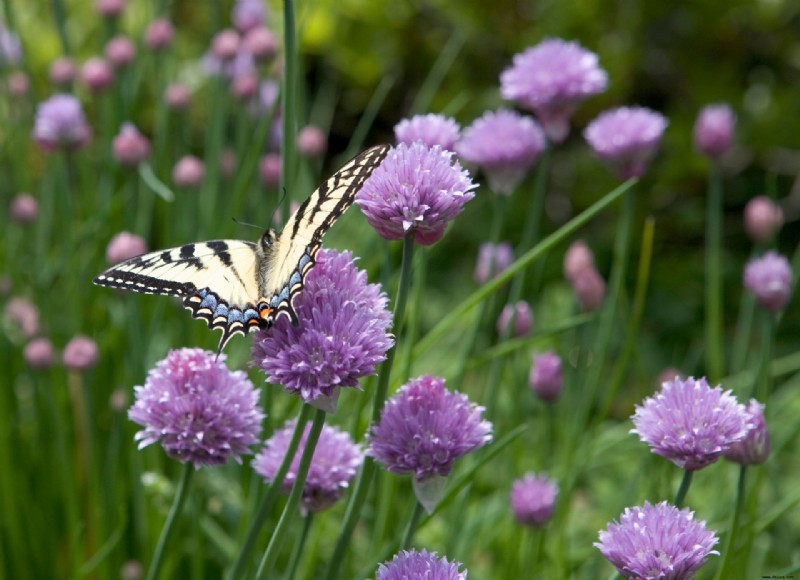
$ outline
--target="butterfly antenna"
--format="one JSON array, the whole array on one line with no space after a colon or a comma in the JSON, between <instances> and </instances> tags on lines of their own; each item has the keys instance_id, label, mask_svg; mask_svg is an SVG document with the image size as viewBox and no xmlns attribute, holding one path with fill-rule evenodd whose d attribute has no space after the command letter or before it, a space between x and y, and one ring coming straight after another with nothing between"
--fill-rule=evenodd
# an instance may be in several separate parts
<instances>
[{"instance_id":1,"label":"butterfly antenna","mask_svg":"<svg viewBox=\"0 0 800 580\"><path fill-rule=\"evenodd\" d=\"M232 219L237 225L255 228L256 229L261 230L264 229L260 226L246 222L240 220L234 217Z\"/></svg>"}]
</instances>

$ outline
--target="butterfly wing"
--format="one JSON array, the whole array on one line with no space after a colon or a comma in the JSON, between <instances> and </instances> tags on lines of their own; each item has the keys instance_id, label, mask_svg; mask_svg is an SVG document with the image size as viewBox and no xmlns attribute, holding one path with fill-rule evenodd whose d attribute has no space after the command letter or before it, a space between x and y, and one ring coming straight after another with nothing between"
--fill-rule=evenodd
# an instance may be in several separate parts
<instances>
[{"instance_id":1,"label":"butterfly wing","mask_svg":"<svg viewBox=\"0 0 800 580\"><path fill-rule=\"evenodd\" d=\"M312 267L323 236L337 219L352 205L355 196L374 169L379 166L391 147L385 143L366 150L351 160L313 192L290 218L281 232L262 256L258 264L258 276L259 292L265 306L272 309L273 319L281 314L289 316L294 323L297 319L292 304L294 297L302 290L305 277Z\"/></svg>"},{"instance_id":2,"label":"butterfly wing","mask_svg":"<svg viewBox=\"0 0 800 580\"><path fill-rule=\"evenodd\" d=\"M253 329L267 325L256 308L258 293L256 278L256 244L235 240L218 240L206 242L187 244L179 247L141 255L111 267L96 277L93 282L97 285L146 293L183 297L183 305L192 312L192 317L205 320L211 329L220 328L223 332L219 347L220 352L234 334L248 334Z\"/></svg>"}]
</instances>

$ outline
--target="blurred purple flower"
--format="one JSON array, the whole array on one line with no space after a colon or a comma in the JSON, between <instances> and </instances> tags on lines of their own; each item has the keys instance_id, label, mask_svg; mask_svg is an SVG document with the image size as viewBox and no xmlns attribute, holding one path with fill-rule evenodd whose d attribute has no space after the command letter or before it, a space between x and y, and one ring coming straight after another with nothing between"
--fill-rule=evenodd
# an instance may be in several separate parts
<instances>
[{"instance_id":1,"label":"blurred purple flower","mask_svg":"<svg viewBox=\"0 0 800 580\"><path fill-rule=\"evenodd\" d=\"M266 20L266 10L263 0L236 0L232 10L231 19L235 26L240 32L245 33L257 27L264 25Z\"/></svg>"},{"instance_id":2,"label":"blurred purple flower","mask_svg":"<svg viewBox=\"0 0 800 580\"><path fill-rule=\"evenodd\" d=\"M276 153L267 153L260 158L258 170L261 181L266 185L274 187L278 186L280 183L282 167L282 163L281 156Z\"/></svg>"},{"instance_id":3,"label":"blurred purple flower","mask_svg":"<svg viewBox=\"0 0 800 580\"><path fill-rule=\"evenodd\" d=\"M18 71L12 71L8 74L7 79L8 92L11 96L19 98L27 96L30 88L30 80L28 76L25 72L16 70Z\"/></svg>"},{"instance_id":4,"label":"blurred purple flower","mask_svg":"<svg viewBox=\"0 0 800 580\"><path fill-rule=\"evenodd\" d=\"M147 159L150 154L150 142L139 131L136 126L131 123L125 122L122 126L118 135L113 138L112 147L114 156L119 163L123 165L137 165Z\"/></svg>"},{"instance_id":5,"label":"blurred purple flower","mask_svg":"<svg viewBox=\"0 0 800 580\"><path fill-rule=\"evenodd\" d=\"M652 453L665 457L680 468L692 471L699 470L717 461L730 446L744 438L752 426L752 421L745 409L728 390L723 392L721 387L711 388L705 378L695 380L692 376L682 381L679 377L663 384L661 390L655 396L647 398L641 406L636 405L636 411L632 419L635 426L630 432L637 434L642 441L650 446Z\"/></svg>"},{"instance_id":6,"label":"blurred purple flower","mask_svg":"<svg viewBox=\"0 0 800 580\"><path fill-rule=\"evenodd\" d=\"M256 333L252 345L253 362L266 374L269 382L282 385L289 392L297 395L304 401L333 412L339 387L357 387L359 378L374 373L375 366L384 360L387 352L393 343L393 337L388 332L393 319L387 308L388 299L378 284L368 284L367 273L357 268L351 253L321 249L316 258L316 265L305 278L304 291L296 296L293 305L300 324L296 326L285 316L280 317L269 331Z\"/></svg>"},{"instance_id":7,"label":"blurred purple flower","mask_svg":"<svg viewBox=\"0 0 800 580\"><path fill-rule=\"evenodd\" d=\"M36 370L43 370L48 368L53 365L55 358L55 353L51 341L46 338L39 337L33 339L27 343L23 351L23 355L26 363Z\"/></svg>"},{"instance_id":8,"label":"blurred purple flower","mask_svg":"<svg viewBox=\"0 0 800 580\"><path fill-rule=\"evenodd\" d=\"M575 240L570 246L564 257L564 275L567 280L572 281L575 277L580 275L583 270L588 269L595 269L594 254L584 240Z\"/></svg>"},{"instance_id":9,"label":"blurred purple flower","mask_svg":"<svg viewBox=\"0 0 800 580\"><path fill-rule=\"evenodd\" d=\"M168 86L165 91L165 99L170 108L177 110L183 110L187 108L191 101L191 92L186 86L178 83L173 83Z\"/></svg>"},{"instance_id":10,"label":"blurred purple flower","mask_svg":"<svg viewBox=\"0 0 800 580\"><path fill-rule=\"evenodd\" d=\"M506 270L514 260L512 244L505 242L494 244L486 242L481 244L474 274L474 278L477 283L482 284Z\"/></svg>"},{"instance_id":11,"label":"blurred purple flower","mask_svg":"<svg viewBox=\"0 0 800 580\"><path fill-rule=\"evenodd\" d=\"M245 49L250 52L255 60L262 62L268 61L274 58L278 52L279 42L275 34L270 30L264 26L258 26L249 30L245 33L243 41Z\"/></svg>"},{"instance_id":12,"label":"blurred purple flower","mask_svg":"<svg viewBox=\"0 0 800 580\"><path fill-rule=\"evenodd\" d=\"M495 112L490 110L466 128L454 149L463 160L478 165L486 175L490 188L498 194L510 195L531 168L547 146L543 131L533 118L521 115L513 111L502 109Z\"/></svg>"},{"instance_id":13,"label":"blurred purple flower","mask_svg":"<svg viewBox=\"0 0 800 580\"><path fill-rule=\"evenodd\" d=\"M327 138L324 132L318 127L314 125L307 125L300 130L297 135L296 144L298 150L303 156L312 158L324 156L327 148Z\"/></svg>"},{"instance_id":14,"label":"blurred purple flower","mask_svg":"<svg viewBox=\"0 0 800 580\"><path fill-rule=\"evenodd\" d=\"M91 92L99 92L103 91L111 86L114 80L114 76L113 69L107 60L101 57L92 57L85 62L81 68L80 75L82 81Z\"/></svg>"},{"instance_id":15,"label":"blurred purple flower","mask_svg":"<svg viewBox=\"0 0 800 580\"><path fill-rule=\"evenodd\" d=\"M152 21L148 26L145 32L145 43L148 48L153 51L160 51L169 47L172 41L174 34L174 28L172 22L164 18L159 18Z\"/></svg>"},{"instance_id":16,"label":"blurred purple flower","mask_svg":"<svg viewBox=\"0 0 800 580\"><path fill-rule=\"evenodd\" d=\"M241 455L250 453L250 446L257 443L264 414L258 404L259 394L243 371L229 371L224 362L225 356L198 349L185 348L172 351L149 372L144 386L134 387L136 400L128 412L129 418L143 427L135 436L140 449L159 441L168 455L182 462L192 462L196 468L205 465L222 465L231 457L241 464Z\"/></svg>"},{"instance_id":17,"label":"blurred purple flower","mask_svg":"<svg viewBox=\"0 0 800 580\"><path fill-rule=\"evenodd\" d=\"M363 462L364 454L360 447L353 442L349 434L329 425L324 425L315 449L302 494L302 510L310 512L320 512L330 507L341 497ZM265 443L264 449L253 460L254 470L271 483L285 457L296 426L296 420L291 420L275 433ZM307 423L299 445L280 490L288 496L295 482L300 462L307 440L311 425Z\"/></svg>"},{"instance_id":18,"label":"blurred purple flower","mask_svg":"<svg viewBox=\"0 0 800 580\"><path fill-rule=\"evenodd\" d=\"M643 175L650 160L655 154L668 121L663 115L643 107L621 107L602 113L585 128L584 136L597 157L609 166L619 179L624 180Z\"/></svg>"},{"instance_id":19,"label":"blurred purple flower","mask_svg":"<svg viewBox=\"0 0 800 580\"><path fill-rule=\"evenodd\" d=\"M425 115L416 115L408 119L401 120L394 128L395 137L398 143L404 143L409 146L415 141L419 140L426 146L431 148L438 144L443 149L451 151L459 137L460 125L453 119L440 114L427 114Z\"/></svg>"},{"instance_id":20,"label":"blurred purple flower","mask_svg":"<svg viewBox=\"0 0 800 580\"><path fill-rule=\"evenodd\" d=\"M29 300L23 297L14 297L9 300L6 305L4 311L4 318L13 326L18 327L22 334L26 338L31 338L39 332L40 328L40 319L39 312L35 305Z\"/></svg>"},{"instance_id":21,"label":"blurred purple flower","mask_svg":"<svg viewBox=\"0 0 800 580\"><path fill-rule=\"evenodd\" d=\"M61 149L79 149L85 145L91 137L91 130L86 121L80 102L75 96L64 94L57 94L39 104L37 108L35 123L32 135L35 141L46 151L55 151Z\"/></svg>"},{"instance_id":22,"label":"blurred purple flower","mask_svg":"<svg viewBox=\"0 0 800 580\"><path fill-rule=\"evenodd\" d=\"M501 94L504 99L514 100L536 113L549 139L555 143L563 142L569 131L569 119L582 101L605 90L608 83L608 74L600 67L597 55L575 42L570 42L559 39L547 39L514 56L513 65L501 74Z\"/></svg>"},{"instance_id":23,"label":"blurred purple flower","mask_svg":"<svg viewBox=\"0 0 800 580\"><path fill-rule=\"evenodd\" d=\"M790 299L792 292L792 272L791 267L787 259L773 251L769 251L761 257L753 259L747 263L744 272L744 285L755 297L760 306L771 312L775 312L784 308Z\"/></svg>"},{"instance_id":24,"label":"blurred purple flower","mask_svg":"<svg viewBox=\"0 0 800 580\"><path fill-rule=\"evenodd\" d=\"M453 153L438 147L428 148L419 141L409 145L402 143L391 149L383 163L375 169L356 196L356 201L370 224L380 236L388 240L399 240L412 233L417 244L431 245L442 237L448 223L461 213L465 204L475 196L472 191L476 186L471 180L467 171L463 170L458 162L452 159Z\"/></svg>"},{"instance_id":25,"label":"blurred purple flower","mask_svg":"<svg viewBox=\"0 0 800 580\"><path fill-rule=\"evenodd\" d=\"M529 304L522 299L515 304L506 304L503 309L497 321L496 327L497 333L503 336L506 332L513 316L514 322L514 326L509 335L518 338L528 335L531 331L533 326L533 314Z\"/></svg>"},{"instance_id":26,"label":"blurred purple flower","mask_svg":"<svg viewBox=\"0 0 800 580\"><path fill-rule=\"evenodd\" d=\"M193 155L186 155L179 159L173 168L172 173L172 179L175 184L181 187L190 188L199 186L202 183L205 176L205 167L202 161Z\"/></svg>"},{"instance_id":27,"label":"blurred purple flower","mask_svg":"<svg viewBox=\"0 0 800 580\"><path fill-rule=\"evenodd\" d=\"M65 366L69 369L74 371L83 372L93 367L97 362L99 355L97 343L89 337L82 335L76 335L67 343L62 354L62 359Z\"/></svg>"},{"instance_id":28,"label":"blurred purple flower","mask_svg":"<svg viewBox=\"0 0 800 580\"><path fill-rule=\"evenodd\" d=\"M752 241L763 244L769 242L782 227L784 222L784 215L781 207L768 197L763 195L759 195L751 199L744 208L744 223L745 231Z\"/></svg>"},{"instance_id":29,"label":"blurred purple flower","mask_svg":"<svg viewBox=\"0 0 800 580\"><path fill-rule=\"evenodd\" d=\"M63 87L72 83L76 76L77 72L77 68L73 59L66 56L61 56L51 63L49 70L49 77L52 83L60 87Z\"/></svg>"},{"instance_id":30,"label":"blurred purple flower","mask_svg":"<svg viewBox=\"0 0 800 580\"><path fill-rule=\"evenodd\" d=\"M513 482L510 498L511 509L515 519L521 524L532 527L538 527L544 525L552 516L559 490L558 485L543 474L537 477L534 473L527 473L523 478Z\"/></svg>"},{"instance_id":31,"label":"blurred purple flower","mask_svg":"<svg viewBox=\"0 0 800 580\"><path fill-rule=\"evenodd\" d=\"M147 252L147 246L145 240L141 237L126 231L122 231L114 236L109 242L106 249L106 259L109 265L114 265Z\"/></svg>"},{"instance_id":32,"label":"blurred purple flower","mask_svg":"<svg viewBox=\"0 0 800 580\"><path fill-rule=\"evenodd\" d=\"M448 562L446 557L438 558L436 552L430 553L424 549L419 552L413 549L409 551L403 550L396 554L391 561L380 564L375 576L376 580L467 580L467 571L460 572L461 562Z\"/></svg>"},{"instance_id":33,"label":"blurred purple flower","mask_svg":"<svg viewBox=\"0 0 800 580\"><path fill-rule=\"evenodd\" d=\"M553 351L549 351L538 355L534 355L532 365L529 376L529 385L533 392L541 399L546 402L551 402L557 399L562 391L563 383L562 362L560 357Z\"/></svg>"},{"instance_id":34,"label":"blurred purple flower","mask_svg":"<svg viewBox=\"0 0 800 580\"><path fill-rule=\"evenodd\" d=\"M751 399L746 411L749 416L752 427L744 439L731 445L724 453L725 458L741 465L752 465L763 464L769 456L771 442L764 415L764 406L755 399Z\"/></svg>"},{"instance_id":35,"label":"blurred purple flower","mask_svg":"<svg viewBox=\"0 0 800 580\"><path fill-rule=\"evenodd\" d=\"M736 116L732 109L726 104L707 105L700 111L693 130L695 146L697 150L713 159L717 159L721 156L730 148L734 134L736 122Z\"/></svg>"},{"instance_id":36,"label":"blurred purple flower","mask_svg":"<svg viewBox=\"0 0 800 580\"><path fill-rule=\"evenodd\" d=\"M125 7L126 0L95 0L95 8L99 14L107 18L115 18L120 15Z\"/></svg>"},{"instance_id":37,"label":"blurred purple flower","mask_svg":"<svg viewBox=\"0 0 800 580\"><path fill-rule=\"evenodd\" d=\"M19 223L28 224L34 222L38 216L39 204L35 197L28 193L19 193L12 198L10 206L10 214L12 219Z\"/></svg>"},{"instance_id":38,"label":"blurred purple flower","mask_svg":"<svg viewBox=\"0 0 800 580\"><path fill-rule=\"evenodd\" d=\"M18 35L8 29L0 22L0 67L13 67L20 64L22 57L22 48L20 39Z\"/></svg>"},{"instance_id":39,"label":"blurred purple flower","mask_svg":"<svg viewBox=\"0 0 800 580\"><path fill-rule=\"evenodd\" d=\"M465 394L446 391L444 378L426 375L412 380L400 388L396 394L388 400L381 413L380 420L372 426L367 436L368 446L367 454L383 464L390 473L412 474L415 492L419 500L430 513L441 498L441 487L437 482L449 474L456 459L488 443L492 438L492 424L482 419L484 408L471 403Z\"/></svg>"},{"instance_id":40,"label":"blurred purple flower","mask_svg":"<svg viewBox=\"0 0 800 580\"><path fill-rule=\"evenodd\" d=\"M605 296L606 288L606 282L596 268L592 267L587 267L578 271L569 279L581 310L585 312L592 312L597 310L602 303Z\"/></svg>"},{"instance_id":41,"label":"blurred purple flower","mask_svg":"<svg viewBox=\"0 0 800 580\"><path fill-rule=\"evenodd\" d=\"M653 505L646 501L644 506L625 509L618 522L609 523L607 530L599 532L599 542L593 543L624 578L633 580L668 579L690 579L702 567L709 555L720 555L712 548L719 542L713 530L706 529L705 522L694 520L694 513L687 509L680 510L666 502Z\"/></svg>"},{"instance_id":42,"label":"blurred purple flower","mask_svg":"<svg viewBox=\"0 0 800 580\"><path fill-rule=\"evenodd\" d=\"M135 59L136 53L136 47L132 40L122 35L117 35L110 39L106 45L104 52L105 56L114 68L123 68L129 64Z\"/></svg>"}]
</instances>

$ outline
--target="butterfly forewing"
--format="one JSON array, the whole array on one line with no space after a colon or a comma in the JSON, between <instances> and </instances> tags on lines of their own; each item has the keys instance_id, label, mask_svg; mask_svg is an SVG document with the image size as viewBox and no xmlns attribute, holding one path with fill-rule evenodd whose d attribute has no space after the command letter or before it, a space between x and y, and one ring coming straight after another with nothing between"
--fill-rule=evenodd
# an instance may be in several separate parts
<instances>
[{"instance_id":1,"label":"butterfly forewing","mask_svg":"<svg viewBox=\"0 0 800 580\"><path fill-rule=\"evenodd\" d=\"M384 159L389 149L389 145L380 145L361 153L320 186L299 208L266 252L254 243L235 240L221 240L188 244L176 248L145 254L109 268L94 279L94 284L139 292L183 297L183 305L192 311L192 317L205 320L210 328L219 328L223 332L219 346L219 352L234 334L246 334L257 328L269 328L279 314L284 314L297 321L291 301L302 289L305 276L312 267L323 235L353 202L355 195L372 172Z\"/></svg>"}]
</instances>

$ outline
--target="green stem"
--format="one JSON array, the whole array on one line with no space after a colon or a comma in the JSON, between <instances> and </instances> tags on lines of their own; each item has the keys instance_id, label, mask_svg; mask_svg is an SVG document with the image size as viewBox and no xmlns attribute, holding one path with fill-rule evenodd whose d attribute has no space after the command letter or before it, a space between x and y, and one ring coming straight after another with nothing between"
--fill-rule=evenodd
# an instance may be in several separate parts
<instances>
[{"instance_id":1,"label":"green stem","mask_svg":"<svg viewBox=\"0 0 800 580\"><path fill-rule=\"evenodd\" d=\"M772 353L772 348L776 327L776 319L772 313L768 312L760 312L763 319L762 332L762 350L756 377L754 379L751 396L763 403L767 403L771 389L771 374L769 369Z\"/></svg>"},{"instance_id":2,"label":"green stem","mask_svg":"<svg viewBox=\"0 0 800 580\"><path fill-rule=\"evenodd\" d=\"M689 470L685 470L684 475L678 490L674 501L674 505L679 508L682 506L691 483L694 471Z\"/></svg>"},{"instance_id":3,"label":"green stem","mask_svg":"<svg viewBox=\"0 0 800 580\"><path fill-rule=\"evenodd\" d=\"M314 519L314 514L309 511L304 517L303 529L293 551L290 561L289 571L286 577L290 579L294 578L306 543L306 541Z\"/></svg>"},{"instance_id":4,"label":"green stem","mask_svg":"<svg viewBox=\"0 0 800 580\"><path fill-rule=\"evenodd\" d=\"M281 93L282 115L282 134L281 157L282 162L281 175L281 185L284 190L288 184L293 182L296 159L295 144L296 134L297 70L297 51L296 30L294 8L292 0L283 0L284 14L284 55L285 59L284 74L284 84ZM290 216L290 196L286 195L284 201L284 205L282 215Z\"/></svg>"},{"instance_id":5,"label":"green stem","mask_svg":"<svg viewBox=\"0 0 800 580\"><path fill-rule=\"evenodd\" d=\"M708 379L711 384L717 384L723 375L722 301L723 299L722 288L722 191L721 174L719 168L714 164L709 175L709 185L707 211L706 219L707 223L705 261L706 279L705 310L706 362Z\"/></svg>"},{"instance_id":6,"label":"green stem","mask_svg":"<svg viewBox=\"0 0 800 580\"><path fill-rule=\"evenodd\" d=\"M735 541L739 525L740 518L743 508L746 491L746 480L747 466L741 465L739 473L736 503L724 549L722 552L723 556L723 560L717 571L715 578L718 580L732 576L732 564L734 557L734 551Z\"/></svg>"},{"instance_id":7,"label":"green stem","mask_svg":"<svg viewBox=\"0 0 800 580\"><path fill-rule=\"evenodd\" d=\"M339 571L354 528L359 518L361 509L365 501L376 469L374 462L371 458L366 458L356 482L355 488L348 504L343 525L327 570L325 578L331 580L338 577ZM393 316L393 328L396 339L400 336L403 321L405 317L405 310L411 283L411 269L414 248L413 231L404 237L399 286ZM396 343L394 347L390 349L380 371L373 404L372 421L376 422L379 420L388 389L392 366L397 348Z\"/></svg>"},{"instance_id":8,"label":"green stem","mask_svg":"<svg viewBox=\"0 0 800 580\"><path fill-rule=\"evenodd\" d=\"M326 415L324 411L317 409L315 413L313 421L298 468L295 481L285 507L271 538L266 551L259 566L256 576L258 578L267 578L271 572L281 548L288 534L289 526L297 515L304 488L314 451L325 421Z\"/></svg>"},{"instance_id":9,"label":"green stem","mask_svg":"<svg viewBox=\"0 0 800 580\"><path fill-rule=\"evenodd\" d=\"M166 520L157 544L147 575L147 580L155 580L163 563L164 552L170 537L174 530L178 515L188 495L189 486L195 469L191 462L185 462L175 495Z\"/></svg>"},{"instance_id":10,"label":"green stem","mask_svg":"<svg viewBox=\"0 0 800 580\"><path fill-rule=\"evenodd\" d=\"M68 56L72 54L71 46L67 32L66 21L66 11L64 5L63 0L52 0L53 13L55 17L57 31L61 42L64 55Z\"/></svg>"},{"instance_id":11,"label":"green stem","mask_svg":"<svg viewBox=\"0 0 800 580\"><path fill-rule=\"evenodd\" d=\"M419 501L415 501L415 505L405 531L404 534L401 546L402 549L407 550L410 546L424 509L422 505Z\"/></svg>"},{"instance_id":12,"label":"green stem","mask_svg":"<svg viewBox=\"0 0 800 580\"><path fill-rule=\"evenodd\" d=\"M229 580L234 580L244 577L253 550L259 534L270 514L275 501L282 487L283 482L293 460L305 429L306 424L312 415L313 409L310 405L303 405L300 412L295 429L284 458L257 510L255 516L251 522L247 532L240 552L230 571L225 577Z\"/></svg>"}]
</instances>

